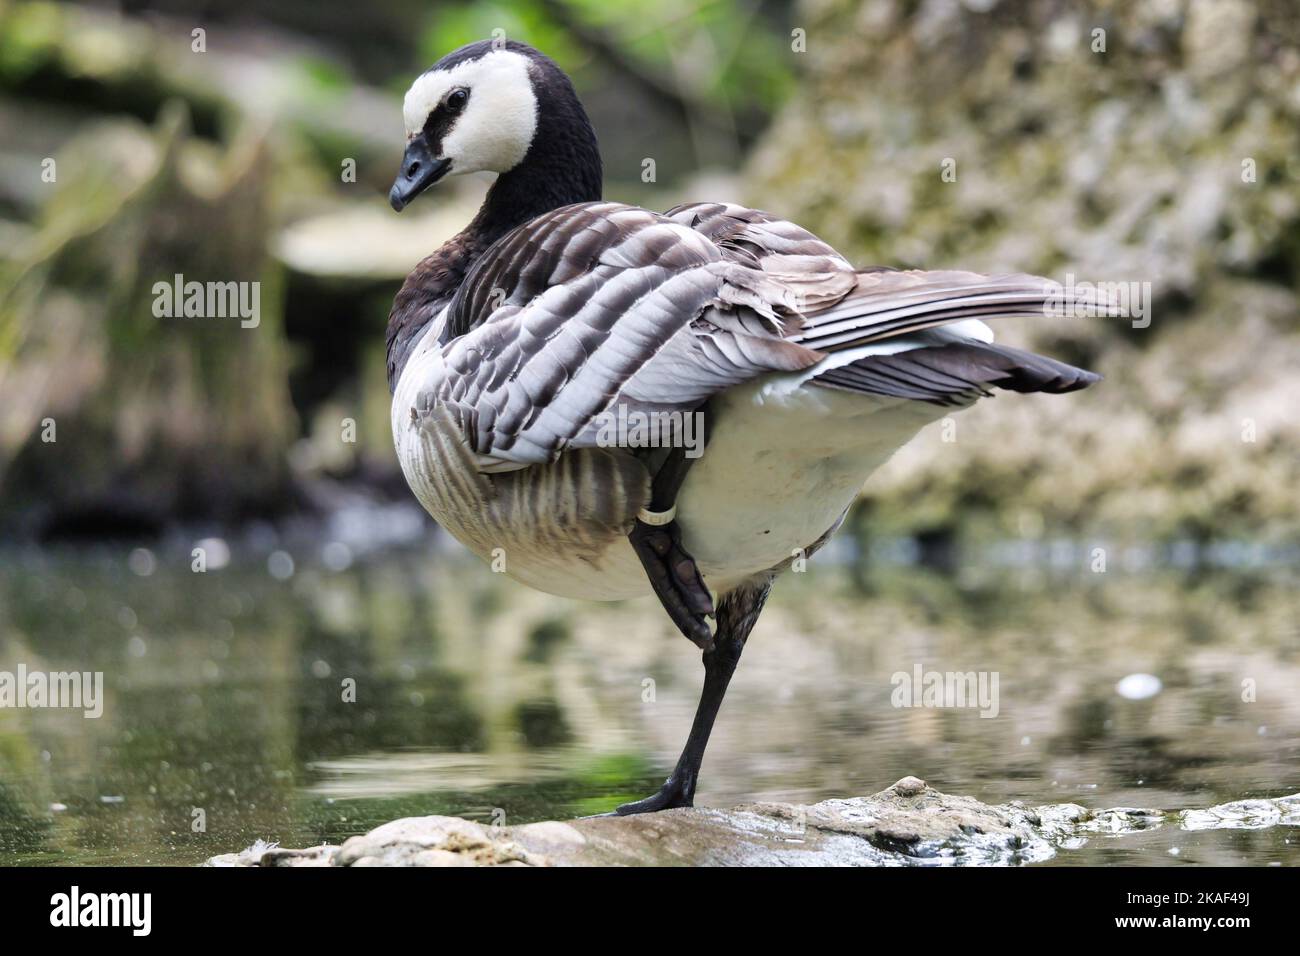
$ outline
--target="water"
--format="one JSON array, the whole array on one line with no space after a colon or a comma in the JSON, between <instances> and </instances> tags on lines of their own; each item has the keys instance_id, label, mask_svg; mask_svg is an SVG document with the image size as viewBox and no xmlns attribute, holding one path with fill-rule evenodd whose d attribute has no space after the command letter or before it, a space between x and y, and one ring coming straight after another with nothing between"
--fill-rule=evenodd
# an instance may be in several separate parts
<instances>
[{"instance_id":1,"label":"water","mask_svg":"<svg viewBox=\"0 0 1300 956\"><path fill-rule=\"evenodd\" d=\"M264 840L292 847L339 841L398 816L438 813L513 824L599 812L651 792L668 772L687 731L700 685L698 655L649 600L616 605L581 604L534 593L451 551L426 544L360 555L337 543L290 546L232 541L229 565L194 574L188 545L132 555L130 547L0 554L0 669L103 671L104 715L92 720L73 710L0 709L0 864L190 864ZM1240 571L1175 571L1148 563L1093 574L1085 560L1008 561L1006 544L970 550L949 574L881 562L868 569L821 561L782 579L738 670L708 754L697 802L718 806L758 800L811 801L875 792L912 773L940 789L986 800L1181 811L1300 792L1300 621L1294 568L1266 566ZM1052 858L1052 864L1300 864L1300 829L1266 821L1256 829L1094 828ZM997 709L892 707L898 683L921 670L997 673Z\"/></svg>"}]
</instances>

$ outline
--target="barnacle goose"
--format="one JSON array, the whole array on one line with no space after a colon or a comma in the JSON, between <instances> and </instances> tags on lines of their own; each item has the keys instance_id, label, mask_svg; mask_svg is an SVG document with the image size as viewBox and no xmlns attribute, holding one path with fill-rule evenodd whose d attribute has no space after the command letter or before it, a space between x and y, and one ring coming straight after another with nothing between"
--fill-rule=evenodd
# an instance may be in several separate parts
<instances>
[{"instance_id":1,"label":"barnacle goose","mask_svg":"<svg viewBox=\"0 0 1300 956\"><path fill-rule=\"evenodd\" d=\"M499 174L477 214L464 230L416 266L395 298L386 334L395 447L406 479L423 506L466 547L531 587L574 598L606 600L656 593L675 624L704 650L704 688L692 730L677 766L659 793L617 810L628 814L692 804L705 745L732 672L778 572L819 547L838 526L867 477L926 424L998 388L1022 392L1069 392L1097 381L1096 374L995 343L982 318L1044 312L1045 282L1032 276L858 269L807 230L773 215L730 203L693 203L659 213L602 199L602 167L595 134L567 76L553 61L521 42L482 41L451 52L413 82L403 101L407 146L389 202L398 211L444 176L481 171ZM672 449L647 450L601 436L612 415L631 411L682 424ZM682 449L688 414L702 411L708 451L696 460Z\"/></svg>"}]
</instances>

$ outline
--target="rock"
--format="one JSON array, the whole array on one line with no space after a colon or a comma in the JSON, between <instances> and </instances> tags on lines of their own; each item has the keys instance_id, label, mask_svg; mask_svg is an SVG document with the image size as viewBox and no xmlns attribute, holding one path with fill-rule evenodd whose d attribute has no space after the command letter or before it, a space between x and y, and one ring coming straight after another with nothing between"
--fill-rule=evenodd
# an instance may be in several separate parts
<instances>
[{"instance_id":1,"label":"rock","mask_svg":"<svg viewBox=\"0 0 1300 956\"><path fill-rule=\"evenodd\" d=\"M926 789L927 785L924 781L912 776L908 776L899 780L891 789L899 795L906 797L915 796L921 793Z\"/></svg>"},{"instance_id":2,"label":"rock","mask_svg":"<svg viewBox=\"0 0 1300 956\"><path fill-rule=\"evenodd\" d=\"M472 218L485 191L480 183L451 191L448 199L433 209L421 211L412 217L395 217L387 207L373 201L356 201L296 221L282 229L275 238L272 249L281 262L296 272L323 280L352 280L384 283L387 291L398 288L414 264L453 236Z\"/></svg>"},{"instance_id":3,"label":"rock","mask_svg":"<svg viewBox=\"0 0 1300 956\"><path fill-rule=\"evenodd\" d=\"M382 825L369 833L345 841L331 860L331 864L341 866L414 865L418 866L499 865L513 863L544 865L546 861L520 847L503 832L505 828L488 828L476 823L452 817L431 816L398 820Z\"/></svg>"},{"instance_id":4,"label":"rock","mask_svg":"<svg viewBox=\"0 0 1300 956\"><path fill-rule=\"evenodd\" d=\"M810 806L770 803L747 804L730 810L691 808L633 817L589 817L567 822L547 821L512 827L492 827L453 817L435 816L400 819L338 845L291 850L260 842L245 852L210 859L212 866L323 866L648 865L901 865L925 862L1009 863L1046 859L1055 851L1022 808L987 806L970 797L945 795L911 775L872 797L830 800Z\"/></svg>"},{"instance_id":5,"label":"rock","mask_svg":"<svg viewBox=\"0 0 1300 956\"><path fill-rule=\"evenodd\" d=\"M1028 807L1016 802L993 807L970 797L944 794L910 775L869 798L833 799L809 806L774 803L743 805L730 810L691 808L630 817L601 816L507 827L487 826L455 817L435 816L399 819L337 845L292 850L259 841L246 851L210 858L208 866L412 866L753 865L809 866L1010 865L1038 862L1083 845L1091 838L1132 834L1166 825L1186 830L1255 828L1294 824L1300 811L1300 794L1269 800L1247 800L1199 810L1167 811L1127 807L1093 811L1073 803Z\"/></svg>"}]
</instances>

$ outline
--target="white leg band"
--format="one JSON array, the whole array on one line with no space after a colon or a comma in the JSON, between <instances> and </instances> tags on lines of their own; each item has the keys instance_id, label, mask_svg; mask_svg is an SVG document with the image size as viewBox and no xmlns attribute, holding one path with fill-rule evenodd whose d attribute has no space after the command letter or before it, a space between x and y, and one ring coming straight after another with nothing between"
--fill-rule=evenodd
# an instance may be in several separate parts
<instances>
[{"instance_id":1,"label":"white leg band","mask_svg":"<svg viewBox=\"0 0 1300 956\"><path fill-rule=\"evenodd\" d=\"M673 521L676 513L676 506L675 504L666 511L660 512L653 512L643 508L639 509L637 516L638 520L648 525L655 526L663 526Z\"/></svg>"}]
</instances>

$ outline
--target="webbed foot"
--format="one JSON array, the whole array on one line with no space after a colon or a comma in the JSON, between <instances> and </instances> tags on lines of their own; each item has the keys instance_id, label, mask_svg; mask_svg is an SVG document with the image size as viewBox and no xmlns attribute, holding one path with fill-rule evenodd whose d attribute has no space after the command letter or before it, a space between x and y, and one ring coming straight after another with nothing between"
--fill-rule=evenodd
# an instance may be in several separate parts
<instances>
[{"instance_id":1,"label":"webbed foot","mask_svg":"<svg viewBox=\"0 0 1300 956\"><path fill-rule=\"evenodd\" d=\"M688 785L685 774L674 771L659 791L647 798L619 806L613 813L620 816L652 812L667 809L693 806L694 786L693 778Z\"/></svg>"},{"instance_id":2,"label":"webbed foot","mask_svg":"<svg viewBox=\"0 0 1300 956\"><path fill-rule=\"evenodd\" d=\"M638 518L629 538L663 607L680 631L701 649L710 650L714 643L706 618L715 615L714 604L693 557L682 546L680 528L674 519L663 525L651 525Z\"/></svg>"}]
</instances>

